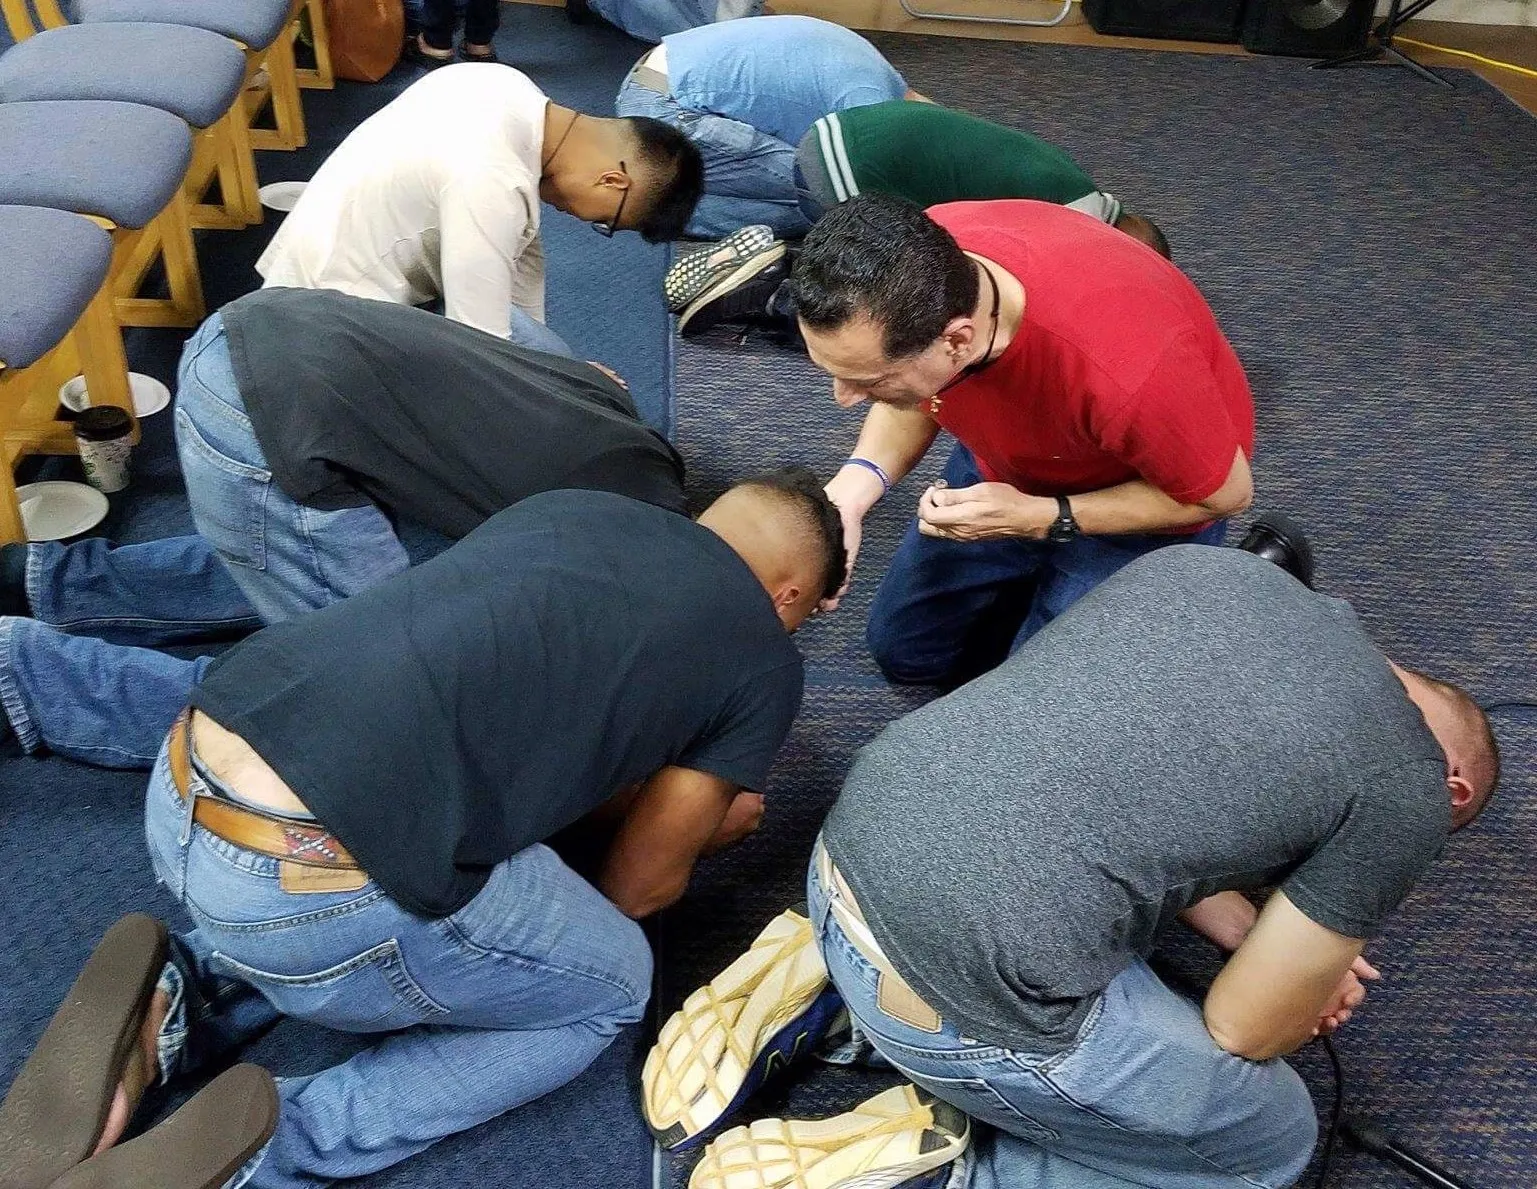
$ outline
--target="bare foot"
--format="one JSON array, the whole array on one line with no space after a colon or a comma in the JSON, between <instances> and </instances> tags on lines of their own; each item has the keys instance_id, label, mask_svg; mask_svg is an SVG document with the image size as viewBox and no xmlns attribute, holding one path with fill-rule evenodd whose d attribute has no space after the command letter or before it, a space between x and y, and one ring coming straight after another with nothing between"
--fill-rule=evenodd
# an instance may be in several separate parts
<instances>
[{"instance_id":1,"label":"bare foot","mask_svg":"<svg viewBox=\"0 0 1537 1189\"><path fill-rule=\"evenodd\" d=\"M123 1078L116 1088L100 1140L92 1154L97 1155L111 1147L121 1138L144 1092L158 1077L158 1036L169 1010L169 995L157 989L152 996L140 1031L140 1043L130 1054L124 1068Z\"/></svg>"}]
</instances>

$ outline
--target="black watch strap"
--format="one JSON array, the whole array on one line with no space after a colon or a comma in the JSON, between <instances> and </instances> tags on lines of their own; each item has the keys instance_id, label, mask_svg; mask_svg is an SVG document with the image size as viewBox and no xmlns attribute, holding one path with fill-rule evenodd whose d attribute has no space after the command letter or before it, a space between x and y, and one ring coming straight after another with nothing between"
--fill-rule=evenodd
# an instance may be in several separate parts
<instances>
[{"instance_id":1,"label":"black watch strap","mask_svg":"<svg viewBox=\"0 0 1537 1189\"><path fill-rule=\"evenodd\" d=\"M1058 516L1049 529L1047 535L1048 540L1054 543L1065 543L1076 539L1080 534L1080 529L1073 514L1070 502L1067 496L1057 495L1056 499L1058 507Z\"/></svg>"}]
</instances>

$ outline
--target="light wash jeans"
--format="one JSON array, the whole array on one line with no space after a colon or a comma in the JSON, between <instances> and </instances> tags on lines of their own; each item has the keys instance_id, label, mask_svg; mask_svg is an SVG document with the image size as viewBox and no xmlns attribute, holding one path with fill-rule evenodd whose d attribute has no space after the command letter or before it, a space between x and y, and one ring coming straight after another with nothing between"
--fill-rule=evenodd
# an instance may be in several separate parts
<instances>
[{"instance_id":1,"label":"light wash jeans","mask_svg":"<svg viewBox=\"0 0 1537 1189\"><path fill-rule=\"evenodd\" d=\"M280 1120L270 1143L229 1185L257 1189L302 1189L387 1168L433 1144L561 1087L593 1063L623 1026L640 1020L650 992L651 956L641 929L543 845L531 846L493 868L488 885L465 907L445 919L428 919L404 911L371 882L353 892L291 894L279 887L278 861L225 842L190 822L190 809L172 785L163 749L151 775L146 804L146 830L155 874L188 911L196 927L176 937L162 984L172 995L172 1009L160 1038L161 1073L170 1076L193 1071L286 1015L349 1033L380 1034L379 1042L339 1065L312 1075L279 1079ZM217 785L195 761L194 786L217 792Z\"/></svg>"},{"instance_id":2,"label":"light wash jeans","mask_svg":"<svg viewBox=\"0 0 1537 1189\"><path fill-rule=\"evenodd\" d=\"M408 556L387 516L373 505L326 512L298 504L275 484L238 392L221 317L215 312L188 341L180 363L175 421L177 445L197 534L113 548L100 539L29 547L25 589L33 619L0 617L0 703L21 747L30 753L46 746L57 754L105 768L150 768L166 732L210 660L186 658L155 651L157 646L239 634L324 607L375 585L408 568ZM554 332L520 311L513 310L509 338L520 346L569 356L572 352Z\"/></svg>"},{"instance_id":3,"label":"light wash jeans","mask_svg":"<svg viewBox=\"0 0 1537 1189\"><path fill-rule=\"evenodd\" d=\"M749 224L768 224L782 239L804 236L810 226L801 212L794 177L795 147L737 120L683 108L671 97L637 84L631 75L626 77L617 96L616 113L623 117L651 117L680 130L700 151L704 164L704 191L686 228L689 235L705 239L718 239Z\"/></svg>"},{"instance_id":4,"label":"light wash jeans","mask_svg":"<svg viewBox=\"0 0 1537 1189\"><path fill-rule=\"evenodd\" d=\"M855 1023L882 1056L907 1077L981 1122L974 1148L956 1167L946 1189L1276 1189L1294 1184L1310 1158L1316 1139L1316 1115L1298 1074L1282 1061L1252 1062L1227 1053L1209 1036L1197 1004L1171 990L1141 961L1134 962L1103 991L1069 1051L1045 1055L970 1040L944 1020L937 1032L924 1032L881 1012L877 1000L878 971L852 944L830 911L830 896L814 865L808 876L809 913L831 976Z\"/></svg>"}]
</instances>

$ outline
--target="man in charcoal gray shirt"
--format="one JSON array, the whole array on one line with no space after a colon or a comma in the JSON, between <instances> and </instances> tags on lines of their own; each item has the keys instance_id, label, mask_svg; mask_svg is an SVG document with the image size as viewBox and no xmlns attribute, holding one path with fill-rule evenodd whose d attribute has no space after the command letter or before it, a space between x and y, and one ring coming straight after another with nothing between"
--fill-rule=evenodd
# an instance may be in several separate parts
<instances>
[{"instance_id":1,"label":"man in charcoal gray shirt","mask_svg":"<svg viewBox=\"0 0 1537 1189\"><path fill-rule=\"evenodd\" d=\"M1346 1021L1376 974L1361 952L1455 831L1480 812L1498 779L1498 754L1483 711L1461 690L1396 666L1375 649L1346 603L1313 593L1280 569L1246 552L1189 545L1158 550L1134 562L1064 614L996 670L894 724L862 751L826 824L810 876L810 913L833 981L877 1049L922 1087L998 1130L935 1185L976 1189L1210 1189L1292 1185L1309 1160L1316 1133L1315 1112L1300 1078L1279 1058ZM1231 955L1200 1006L1163 985L1144 960L1177 916ZM1244 894L1269 892L1258 912Z\"/></svg>"}]
</instances>

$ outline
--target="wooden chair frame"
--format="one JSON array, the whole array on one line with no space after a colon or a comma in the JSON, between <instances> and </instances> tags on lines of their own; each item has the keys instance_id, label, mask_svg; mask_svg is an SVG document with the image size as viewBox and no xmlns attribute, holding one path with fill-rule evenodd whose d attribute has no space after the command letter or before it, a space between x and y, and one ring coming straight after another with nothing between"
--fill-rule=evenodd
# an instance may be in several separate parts
<instances>
[{"instance_id":1,"label":"wooden chair frame","mask_svg":"<svg viewBox=\"0 0 1537 1189\"><path fill-rule=\"evenodd\" d=\"M114 405L133 415L133 405L121 332L112 310L111 286L108 282L99 290L78 322L54 349L26 368L12 369L0 365L0 481L0 544L26 541L13 472L18 462L30 454L76 454L78 449L70 422L59 419L58 387L71 377L84 372L92 405ZM138 442L138 425L135 419L134 442Z\"/></svg>"},{"instance_id":2,"label":"wooden chair frame","mask_svg":"<svg viewBox=\"0 0 1537 1189\"><path fill-rule=\"evenodd\" d=\"M89 216L113 235L113 255L109 276L114 314L119 324L125 327L195 327L206 317L207 309L192 234L188 202L184 190L178 189L164 209L142 229L124 228L98 216ZM146 276L157 258L162 261L170 295L167 299L139 296Z\"/></svg>"},{"instance_id":3,"label":"wooden chair frame","mask_svg":"<svg viewBox=\"0 0 1537 1189\"><path fill-rule=\"evenodd\" d=\"M312 41L312 49L316 63L315 67L298 69L297 74L300 89L334 89L335 78L328 36L327 22L324 10L324 0L303 0L302 7L308 17Z\"/></svg>"}]
</instances>

